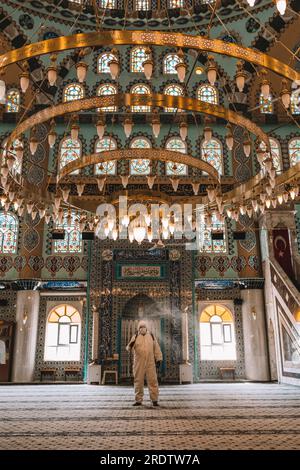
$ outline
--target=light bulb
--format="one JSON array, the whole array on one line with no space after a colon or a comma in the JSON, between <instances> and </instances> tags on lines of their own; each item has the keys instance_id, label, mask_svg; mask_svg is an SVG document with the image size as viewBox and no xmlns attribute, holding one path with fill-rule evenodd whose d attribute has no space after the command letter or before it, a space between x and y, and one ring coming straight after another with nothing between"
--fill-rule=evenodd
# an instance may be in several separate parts
<instances>
[{"instance_id":1,"label":"light bulb","mask_svg":"<svg viewBox=\"0 0 300 470\"><path fill-rule=\"evenodd\" d=\"M4 81L5 80L0 80L0 101L4 100L6 92L6 85Z\"/></svg>"},{"instance_id":2,"label":"light bulb","mask_svg":"<svg viewBox=\"0 0 300 470\"><path fill-rule=\"evenodd\" d=\"M281 99L283 104L286 109L288 108L290 104L291 96L288 90L286 89L284 89L281 93Z\"/></svg>"},{"instance_id":3,"label":"light bulb","mask_svg":"<svg viewBox=\"0 0 300 470\"><path fill-rule=\"evenodd\" d=\"M124 188L126 188L128 184L129 179L129 175L122 175L121 178L122 184Z\"/></svg>"},{"instance_id":4,"label":"light bulb","mask_svg":"<svg viewBox=\"0 0 300 470\"><path fill-rule=\"evenodd\" d=\"M153 231L151 227L148 227L147 234L148 241L151 243L153 239Z\"/></svg>"},{"instance_id":5,"label":"light bulb","mask_svg":"<svg viewBox=\"0 0 300 470\"><path fill-rule=\"evenodd\" d=\"M229 133L226 136L226 144L229 150L232 151L234 143L234 141L233 136L231 132L227 132Z\"/></svg>"},{"instance_id":6,"label":"light bulb","mask_svg":"<svg viewBox=\"0 0 300 470\"><path fill-rule=\"evenodd\" d=\"M147 176L147 182L149 189L152 189L155 181L156 176L154 175L150 175L152 176Z\"/></svg>"},{"instance_id":7,"label":"light bulb","mask_svg":"<svg viewBox=\"0 0 300 470\"><path fill-rule=\"evenodd\" d=\"M96 124L96 128L99 139L102 139L104 135L105 128L105 124L103 119L99 119Z\"/></svg>"},{"instance_id":8,"label":"light bulb","mask_svg":"<svg viewBox=\"0 0 300 470\"><path fill-rule=\"evenodd\" d=\"M48 135L48 143L50 148L53 148L54 147L57 136L56 131L55 133L54 129L51 129Z\"/></svg>"},{"instance_id":9,"label":"light bulb","mask_svg":"<svg viewBox=\"0 0 300 470\"><path fill-rule=\"evenodd\" d=\"M158 138L160 131L160 121L158 120L154 120L152 123L152 128L153 134L155 138Z\"/></svg>"},{"instance_id":10,"label":"light bulb","mask_svg":"<svg viewBox=\"0 0 300 470\"><path fill-rule=\"evenodd\" d=\"M279 193L277 197L279 205L280 203L280 206L283 202L283 197L282 193Z\"/></svg>"},{"instance_id":11,"label":"light bulb","mask_svg":"<svg viewBox=\"0 0 300 470\"><path fill-rule=\"evenodd\" d=\"M132 131L133 125L132 121L130 120L132 119L125 119L124 124L124 131L127 138L129 137Z\"/></svg>"},{"instance_id":12,"label":"light bulb","mask_svg":"<svg viewBox=\"0 0 300 470\"><path fill-rule=\"evenodd\" d=\"M192 185L193 191L195 195L197 195L199 190L200 184L201 183L195 182L191 183Z\"/></svg>"},{"instance_id":13,"label":"light bulb","mask_svg":"<svg viewBox=\"0 0 300 470\"><path fill-rule=\"evenodd\" d=\"M106 177L102 177L98 178L97 182L99 191L102 192L103 190L106 179Z\"/></svg>"},{"instance_id":14,"label":"light bulb","mask_svg":"<svg viewBox=\"0 0 300 470\"><path fill-rule=\"evenodd\" d=\"M77 184L76 187L78 195L78 196L82 196L82 193L83 195L85 185L81 183L82 184Z\"/></svg>"},{"instance_id":15,"label":"light bulb","mask_svg":"<svg viewBox=\"0 0 300 470\"><path fill-rule=\"evenodd\" d=\"M54 86L56 82L57 78L57 68L54 66L50 66L52 67L48 67L47 72L47 76L50 86Z\"/></svg>"},{"instance_id":16,"label":"light bulb","mask_svg":"<svg viewBox=\"0 0 300 470\"><path fill-rule=\"evenodd\" d=\"M36 139L33 135L30 139L29 145L31 154L33 155L35 154L37 149L38 143L37 139Z\"/></svg>"},{"instance_id":17,"label":"light bulb","mask_svg":"<svg viewBox=\"0 0 300 470\"><path fill-rule=\"evenodd\" d=\"M216 81L217 75L217 71L215 66L212 66L208 68L207 75L208 81L213 87Z\"/></svg>"},{"instance_id":18,"label":"light bulb","mask_svg":"<svg viewBox=\"0 0 300 470\"><path fill-rule=\"evenodd\" d=\"M266 80L265 79L262 83L261 88L261 92L263 96L264 99L268 99L268 98L270 94L270 86L268 81Z\"/></svg>"},{"instance_id":19,"label":"light bulb","mask_svg":"<svg viewBox=\"0 0 300 470\"><path fill-rule=\"evenodd\" d=\"M177 191L179 183L179 179L177 178L173 178L169 180L171 180L172 187L175 193Z\"/></svg>"},{"instance_id":20,"label":"light bulb","mask_svg":"<svg viewBox=\"0 0 300 470\"><path fill-rule=\"evenodd\" d=\"M78 124L74 123L73 125L72 123L70 134L71 132L71 139L73 142L78 140L79 133L80 127L79 128Z\"/></svg>"},{"instance_id":21,"label":"light bulb","mask_svg":"<svg viewBox=\"0 0 300 470\"><path fill-rule=\"evenodd\" d=\"M133 232L135 240L140 244L144 240L146 233L146 228L143 226L137 226L133 228Z\"/></svg>"},{"instance_id":22,"label":"light bulb","mask_svg":"<svg viewBox=\"0 0 300 470\"><path fill-rule=\"evenodd\" d=\"M251 8L252 7L255 5L255 1L257 0L247 0L247 2Z\"/></svg>"},{"instance_id":23,"label":"light bulb","mask_svg":"<svg viewBox=\"0 0 300 470\"><path fill-rule=\"evenodd\" d=\"M246 156L247 157L251 156L250 155L251 149L251 142L248 140L246 140L243 144L243 149Z\"/></svg>"},{"instance_id":24,"label":"light bulb","mask_svg":"<svg viewBox=\"0 0 300 470\"><path fill-rule=\"evenodd\" d=\"M280 15L284 15L286 10L287 3L286 0L276 0L276 5L277 9L280 14Z\"/></svg>"},{"instance_id":25,"label":"light bulb","mask_svg":"<svg viewBox=\"0 0 300 470\"><path fill-rule=\"evenodd\" d=\"M121 222L124 227L128 227L130 222L130 218L129 218L128 214L125 214L123 217Z\"/></svg>"}]
</instances>

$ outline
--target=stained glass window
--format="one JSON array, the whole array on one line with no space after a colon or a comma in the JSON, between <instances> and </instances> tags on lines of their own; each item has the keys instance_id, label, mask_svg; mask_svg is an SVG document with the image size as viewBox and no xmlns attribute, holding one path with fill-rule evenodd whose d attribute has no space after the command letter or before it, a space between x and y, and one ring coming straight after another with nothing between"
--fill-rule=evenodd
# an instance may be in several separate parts
<instances>
[{"instance_id":1,"label":"stained glass window","mask_svg":"<svg viewBox=\"0 0 300 470\"><path fill-rule=\"evenodd\" d=\"M116 0L100 0L99 3L99 7L102 9L116 9L117 4Z\"/></svg>"},{"instance_id":2,"label":"stained glass window","mask_svg":"<svg viewBox=\"0 0 300 470\"><path fill-rule=\"evenodd\" d=\"M279 143L276 139L272 138L269 138L270 145L271 149L271 155L273 160L273 164L276 171L279 172L282 170L281 148ZM266 146L263 141L260 145L261 148L266 151Z\"/></svg>"},{"instance_id":3,"label":"stained glass window","mask_svg":"<svg viewBox=\"0 0 300 470\"><path fill-rule=\"evenodd\" d=\"M82 85L77 83L71 83L64 88L64 92L63 94L64 98L64 102L65 102L82 99L84 96L84 89Z\"/></svg>"},{"instance_id":4,"label":"stained glass window","mask_svg":"<svg viewBox=\"0 0 300 470\"><path fill-rule=\"evenodd\" d=\"M174 96L183 96L184 94L183 87L179 85L175 84L171 84L167 86L166 86L164 90L164 94ZM164 108L165 112L175 112L176 110L176 108Z\"/></svg>"},{"instance_id":5,"label":"stained glass window","mask_svg":"<svg viewBox=\"0 0 300 470\"><path fill-rule=\"evenodd\" d=\"M183 176L187 174L187 166L184 164L172 162L167 162L166 165L166 174L170 176ZM187 150L186 143L183 141L178 137L173 137L168 140L166 144L166 148L167 150L176 151L182 153L187 153Z\"/></svg>"},{"instance_id":6,"label":"stained glass window","mask_svg":"<svg viewBox=\"0 0 300 470\"><path fill-rule=\"evenodd\" d=\"M197 92L197 99L206 102L213 104L218 104L218 97L216 88L213 86L205 84L198 87Z\"/></svg>"},{"instance_id":7,"label":"stained glass window","mask_svg":"<svg viewBox=\"0 0 300 470\"><path fill-rule=\"evenodd\" d=\"M46 361L80 361L81 328L81 317L79 312L74 306L66 304L61 304L53 308L49 313L47 321L45 342L44 359Z\"/></svg>"},{"instance_id":8,"label":"stained glass window","mask_svg":"<svg viewBox=\"0 0 300 470\"><path fill-rule=\"evenodd\" d=\"M65 211L63 220L62 224L57 224L56 228L65 230L65 236L64 240L54 240L54 253L78 253L82 251L82 236L78 226L78 217L74 211L71 212L71 216L69 219L69 215L67 211Z\"/></svg>"},{"instance_id":9,"label":"stained glass window","mask_svg":"<svg viewBox=\"0 0 300 470\"><path fill-rule=\"evenodd\" d=\"M201 344L200 354L201 360L211 360L209 361L218 360L236 360L236 349L233 320L231 313L227 308L221 305L212 304L205 307L200 316L200 346Z\"/></svg>"},{"instance_id":10,"label":"stained glass window","mask_svg":"<svg viewBox=\"0 0 300 470\"><path fill-rule=\"evenodd\" d=\"M18 229L19 225L17 217L14 214L5 212L0 212L0 254L16 254L17 250Z\"/></svg>"},{"instance_id":11,"label":"stained glass window","mask_svg":"<svg viewBox=\"0 0 300 470\"><path fill-rule=\"evenodd\" d=\"M273 112L273 110L272 95L270 95L266 98L265 99L261 93L260 98L260 112L264 114L272 114Z\"/></svg>"},{"instance_id":12,"label":"stained glass window","mask_svg":"<svg viewBox=\"0 0 300 470\"><path fill-rule=\"evenodd\" d=\"M300 136L299 138L295 138L291 140L290 141L288 147L289 150L290 166L293 166L300 161Z\"/></svg>"},{"instance_id":13,"label":"stained glass window","mask_svg":"<svg viewBox=\"0 0 300 470\"><path fill-rule=\"evenodd\" d=\"M168 0L168 5L170 9L183 8L184 4L184 0Z\"/></svg>"},{"instance_id":14,"label":"stained glass window","mask_svg":"<svg viewBox=\"0 0 300 470\"><path fill-rule=\"evenodd\" d=\"M81 156L81 142L78 140L74 141L70 138L66 138L61 141L60 148L60 152L59 167L60 171L64 166L73 161L80 158ZM76 170L71 174L78 174L80 170Z\"/></svg>"},{"instance_id":15,"label":"stained glass window","mask_svg":"<svg viewBox=\"0 0 300 470\"><path fill-rule=\"evenodd\" d=\"M95 146L95 153L107 151L114 150L117 148L116 140L110 137L103 137L102 139L98 139ZM109 161L107 162L100 163L95 165L95 174L102 175L108 174L113 176L116 172L116 161Z\"/></svg>"},{"instance_id":16,"label":"stained glass window","mask_svg":"<svg viewBox=\"0 0 300 470\"><path fill-rule=\"evenodd\" d=\"M150 87L144 84L136 84L138 85L134 85L131 89L131 94L151 94L151 92ZM149 106L132 106L132 112L149 112L151 111L151 107Z\"/></svg>"},{"instance_id":17,"label":"stained glass window","mask_svg":"<svg viewBox=\"0 0 300 470\"><path fill-rule=\"evenodd\" d=\"M110 73L110 70L109 63L114 60L117 60L117 58L114 54L110 53L103 53L99 55L98 60L98 73Z\"/></svg>"},{"instance_id":18,"label":"stained glass window","mask_svg":"<svg viewBox=\"0 0 300 470\"><path fill-rule=\"evenodd\" d=\"M201 220L200 226L198 231L199 237L200 252L204 252L219 253L226 252L226 241L225 224L219 221L214 212L212 215L212 222L209 227L205 222L204 213L202 218L200 218ZM223 240L212 240L211 236L212 232L217 232L220 231L224 233L224 237Z\"/></svg>"},{"instance_id":19,"label":"stained glass window","mask_svg":"<svg viewBox=\"0 0 300 470\"><path fill-rule=\"evenodd\" d=\"M18 90L12 89L13 90L9 90L6 97L6 112L11 113L15 113L19 112L20 104L20 93Z\"/></svg>"},{"instance_id":20,"label":"stained glass window","mask_svg":"<svg viewBox=\"0 0 300 470\"><path fill-rule=\"evenodd\" d=\"M132 159L134 160L130 160L130 174L133 175L149 175L150 173L150 161L147 159ZM151 148L151 142L147 139L144 137L137 137L132 140L130 144L130 148L134 148L143 149Z\"/></svg>"},{"instance_id":21,"label":"stained glass window","mask_svg":"<svg viewBox=\"0 0 300 470\"><path fill-rule=\"evenodd\" d=\"M163 65L164 74L177 74L176 66L180 63L182 62L182 61L178 55L174 53L169 53L171 54L167 54L164 58Z\"/></svg>"},{"instance_id":22,"label":"stained glass window","mask_svg":"<svg viewBox=\"0 0 300 470\"><path fill-rule=\"evenodd\" d=\"M22 168L22 159L18 159L16 155L16 150L19 146L20 147L24 148L22 141L18 139L16 139L11 146L9 153L15 157L15 161L12 168L11 173L16 176L21 174ZM5 157L7 152L6 146L7 142L7 138L2 144L2 156Z\"/></svg>"},{"instance_id":23,"label":"stained glass window","mask_svg":"<svg viewBox=\"0 0 300 470\"><path fill-rule=\"evenodd\" d=\"M300 95L299 93L297 94L292 94L291 97L290 107L292 115L293 114L300 114Z\"/></svg>"},{"instance_id":24,"label":"stained glass window","mask_svg":"<svg viewBox=\"0 0 300 470\"><path fill-rule=\"evenodd\" d=\"M115 85L108 83L107 84L103 84L98 87L97 91L97 95L100 96L112 95L117 94L117 88ZM113 112L117 111L117 107L113 106L109 106L107 107L103 107L98 109L98 111L107 112Z\"/></svg>"},{"instance_id":25,"label":"stained glass window","mask_svg":"<svg viewBox=\"0 0 300 470\"><path fill-rule=\"evenodd\" d=\"M150 0L135 0L135 9L138 11L146 11L150 10Z\"/></svg>"},{"instance_id":26,"label":"stained glass window","mask_svg":"<svg viewBox=\"0 0 300 470\"><path fill-rule=\"evenodd\" d=\"M201 158L205 161L212 165L221 175L223 172L222 144L217 140L215 139L211 139L211 140L207 142L203 141L201 147Z\"/></svg>"},{"instance_id":27,"label":"stained glass window","mask_svg":"<svg viewBox=\"0 0 300 470\"><path fill-rule=\"evenodd\" d=\"M143 63L147 60L151 58L151 54L147 52L147 48L138 46L131 50L131 72L143 72L144 70Z\"/></svg>"}]
</instances>

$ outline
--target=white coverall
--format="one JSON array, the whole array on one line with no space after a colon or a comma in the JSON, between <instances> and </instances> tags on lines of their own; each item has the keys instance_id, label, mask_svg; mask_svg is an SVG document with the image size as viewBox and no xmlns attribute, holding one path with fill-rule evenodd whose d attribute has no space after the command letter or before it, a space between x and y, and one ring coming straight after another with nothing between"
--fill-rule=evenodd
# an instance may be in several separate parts
<instances>
[{"instance_id":1,"label":"white coverall","mask_svg":"<svg viewBox=\"0 0 300 470\"><path fill-rule=\"evenodd\" d=\"M144 379L146 374L147 385L149 390L150 398L153 402L157 402L159 393L155 361L162 361L162 353L159 345L155 338L153 339L152 335L147 331L145 335L141 334L135 335L132 337L126 348L129 351L133 350L134 354L134 358L133 371L134 377L135 399L137 403L141 403L143 401L144 391Z\"/></svg>"}]
</instances>

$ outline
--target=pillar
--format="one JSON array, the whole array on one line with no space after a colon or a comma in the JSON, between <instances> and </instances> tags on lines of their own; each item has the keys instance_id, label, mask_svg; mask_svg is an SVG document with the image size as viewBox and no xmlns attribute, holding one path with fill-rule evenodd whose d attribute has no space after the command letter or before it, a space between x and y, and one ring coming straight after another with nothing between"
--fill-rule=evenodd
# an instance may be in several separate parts
<instances>
[{"instance_id":1,"label":"pillar","mask_svg":"<svg viewBox=\"0 0 300 470\"><path fill-rule=\"evenodd\" d=\"M35 361L38 324L40 295L38 290L21 290L17 292L16 317L16 330L14 350L12 377L12 382L32 382L34 377Z\"/></svg>"},{"instance_id":2,"label":"pillar","mask_svg":"<svg viewBox=\"0 0 300 470\"><path fill-rule=\"evenodd\" d=\"M270 381L268 351L266 333L265 313L264 306L263 289L247 289L245 290L241 290L241 298L243 299L242 310L244 340L245 356L245 374L247 379L259 381Z\"/></svg>"},{"instance_id":3,"label":"pillar","mask_svg":"<svg viewBox=\"0 0 300 470\"><path fill-rule=\"evenodd\" d=\"M185 363L189 362L189 351L188 332L188 312L186 308L182 313L182 362Z\"/></svg>"},{"instance_id":4,"label":"pillar","mask_svg":"<svg viewBox=\"0 0 300 470\"><path fill-rule=\"evenodd\" d=\"M96 307L94 305L93 308L93 324L92 343L92 357L93 361L97 359L98 359L99 353L99 313Z\"/></svg>"}]
</instances>

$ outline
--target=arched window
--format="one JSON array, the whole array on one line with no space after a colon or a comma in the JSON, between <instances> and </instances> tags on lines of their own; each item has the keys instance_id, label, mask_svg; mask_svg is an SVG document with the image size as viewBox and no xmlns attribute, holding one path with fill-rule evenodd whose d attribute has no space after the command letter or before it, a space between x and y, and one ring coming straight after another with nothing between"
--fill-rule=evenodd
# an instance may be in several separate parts
<instances>
[{"instance_id":1,"label":"arched window","mask_svg":"<svg viewBox=\"0 0 300 470\"><path fill-rule=\"evenodd\" d=\"M102 9L116 9L117 5L117 1L115 0L100 0L99 3L99 7Z\"/></svg>"},{"instance_id":2,"label":"arched window","mask_svg":"<svg viewBox=\"0 0 300 470\"><path fill-rule=\"evenodd\" d=\"M138 11L146 11L150 10L150 0L135 0L135 10Z\"/></svg>"},{"instance_id":3,"label":"arched window","mask_svg":"<svg viewBox=\"0 0 300 470\"><path fill-rule=\"evenodd\" d=\"M138 84L134 85L131 89L131 94L151 94L151 90L149 86L142 83L143 84ZM149 112L151 111L151 107L149 106L131 106L132 112Z\"/></svg>"},{"instance_id":4,"label":"arched window","mask_svg":"<svg viewBox=\"0 0 300 470\"><path fill-rule=\"evenodd\" d=\"M288 147L289 152L290 166L293 166L300 161L300 137L290 139Z\"/></svg>"},{"instance_id":5,"label":"arched window","mask_svg":"<svg viewBox=\"0 0 300 470\"><path fill-rule=\"evenodd\" d=\"M270 145L271 149L271 155L273 162L274 167L276 171L277 172L281 172L282 168L281 150L279 142L275 139L273 138L269 138ZM264 142L263 141L260 145L261 148L266 151L266 146Z\"/></svg>"},{"instance_id":6,"label":"arched window","mask_svg":"<svg viewBox=\"0 0 300 470\"><path fill-rule=\"evenodd\" d=\"M183 8L184 4L184 0L168 0L168 7L171 9Z\"/></svg>"},{"instance_id":7,"label":"arched window","mask_svg":"<svg viewBox=\"0 0 300 470\"><path fill-rule=\"evenodd\" d=\"M140 72L138 73L144 72L144 68L143 63L147 60L151 58L151 53L148 53L146 47L138 46L131 50L131 72Z\"/></svg>"},{"instance_id":8,"label":"arched window","mask_svg":"<svg viewBox=\"0 0 300 470\"><path fill-rule=\"evenodd\" d=\"M171 84L167 86L166 86L164 90L164 94L174 96L184 96L184 91L182 86L180 85L175 84ZM167 112L175 112L176 110L176 108L165 108L164 111Z\"/></svg>"},{"instance_id":9,"label":"arched window","mask_svg":"<svg viewBox=\"0 0 300 470\"><path fill-rule=\"evenodd\" d=\"M200 226L198 231L199 241L199 251L209 253L222 253L226 252L226 230L225 223L218 220L215 213L213 213L211 222L209 226L207 224L205 220L204 213L202 219L200 216ZM212 232L223 232L223 239L212 239Z\"/></svg>"},{"instance_id":10,"label":"arched window","mask_svg":"<svg viewBox=\"0 0 300 470\"><path fill-rule=\"evenodd\" d=\"M292 115L293 114L300 114L300 93L296 93L298 94L292 94L291 97L290 107Z\"/></svg>"},{"instance_id":11,"label":"arched window","mask_svg":"<svg viewBox=\"0 0 300 470\"><path fill-rule=\"evenodd\" d=\"M163 70L164 74L177 74L176 66L183 61L182 60L176 53L169 53L164 57L163 64Z\"/></svg>"},{"instance_id":12,"label":"arched window","mask_svg":"<svg viewBox=\"0 0 300 470\"><path fill-rule=\"evenodd\" d=\"M81 322L81 316L77 309L71 305L67 304L63 304L55 307L50 311L47 320L45 341L44 360L47 361L79 361L80 359Z\"/></svg>"},{"instance_id":13,"label":"arched window","mask_svg":"<svg viewBox=\"0 0 300 470\"><path fill-rule=\"evenodd\" d=\"M17 217L14 214L6 212L0 212L0 254L15 254L17 251L18 231L19 225Z\"/></svg>"},{"instance_id":14,"label":"arched window","mask_svg":"<svg viewBox=\"0 0 300 470\"><path fill-rule=\"evenodd\" d=\"M203 141L201 145L201 159L212 165L219 173L219 174L223 174L223 156L222 145L218 140L214 139L211 139L207 142Z\"/></svg>"},{"instance_id":15,"label":"arched window","mask_svg":"<svg viewBox=\"0 0 300 470\"><path fill-rule=\"evenodd\" d=\"M273 110L272 95L269 95L266 99L261 93L260 95L260 112L264 114L272 114L273 112Z\"/></svg>"},{"instance_id":16,"label":"arched window","mask_svg":"<svg viewBox=\"0 0 300 470\"><path fill-rule=\"evenodd\" d=\"M187 166L184 164L171 162L167 162L166 165L166 174L170 176L183 176L187 174ZM186 144L181 138L177 137L172 137L167 141L166 145L166 149L168 150L175 151L182 153L187 153L187 148Z\"/></svg>"},{"instance_id":17,"label":"arched window","mask_svg":"<svg viewBox=\"0 0 300 470\"><path fill-rule=\"evenodd\" d=\"M15 176L20 175L22 171L22 159L18 159L17 156L16 149L20 146L23 150L24 148L23 143L19 139L15 139L10 147L9 154L14 156L15 157L15 161L12 168L11 173ZM5 139L2 144L2 156L5 157L7 153L6 144L7 146L7 139Z\"/></svg>"},{"instance_id":18,"label":"arched window","mask_svg":"<svg viewBox=\"0 0 300 470\"><path fill-rule=\"evenodd\" d=\"M117 88L115 85L108 83L107 83L99 86L97 90L97 95L100 96L104 96L117 94ZM108 112L113 112L117 111L117 107L113 106L109 106L107 107L102 107L97 109L97 111Z\"/></svg>"},{"instance_id":19,"label":"arched window","mask_svg":"<svg viewBox=\"0 0 300 470\"><path fill-rule=\"evenodd\" d=\"M212 304L205 307L200 316L200 354L201 360L236 360L236 350L234 328L231 312L225 307L217 304Z\"/></svg>"},{"instance_id":20,"label":"arched window","mask_svg":"<svg viewBox=\"0 0 300 470\"><path fill-rule=\"evenodd\" d=\"M115 150L117 147L116 140L110 137L103 137L102 139L98 139L96 142L95 147L95 152L97 153L107 151ZM116 161L107 161L109 162L105 162L97 164L95 166L94 172L98 175L115 175L116 171Z\"/></svg>"},{"instance_id":21,"label":"arched window","mask_svg":"<svg viewBox=\"0 0 300 470\"><path fill-rule=\"evenodd\" d=\"M199 86L197 90L197 99L206 102L213 104L218 104L218 97L216 88L211 85L206 84Z\"/></svg>"},{"instance_id":22,"label":"arched window","mask_svg":"<svg viewBox=\"0 0 300 470\"><path fill-rule=\"evenodd\" d=\"M71 83L64 88L63 97L63 101L66 102L82 99L84 96L84 89L82 85L78 83Z\"/></svg>"},{"instance_id":23,"label":"arched window","mask_svg":"<svg viewBox=\"0 0 300 470\"><path fill-rule=\"evenodd\" d=\"M130 160L130 174L133 175L149 175L150 173L150 161L147 159L132 159L134 160ZM144 149L151 148L151 143L148 138L142 137L136 137L131 141L130 146L130 148L140 149Z\"/></svg>"},{"instance_id":24,"label":"arched window","mask_svg":"<svg viewBox=\"0 0 300 470\"><path fill-rule=\"evenodd\" d=\"M19 91L15 89L12 89L8 91L6 98L6 112L11 113L18 113L20 108L20 93Z\"/></svg>"},{"instance_id":25,"label":"arched window","mask_svg":"<svg viewBox=\"0 0 300 470\"><path fill-rule=\"evenodd\" d=\"M54 253L80 253L82 250L82 236L78 226L78 218L77 214L73 211L69 213L65 210L63 220L61 224L56 224L56 229L65 229L65 235L64 240L54 240Z\"/></svg>"},{"instance_id":26,"label":"arched window","mask_svg":"<svg viewBox=\"0 0 300 470\"><path fill-rule=\"evenodd\" d=\"M98 67L97 68L98 73L110 73L110 70L109 63L114 60L117 60L117 58L114 54L110 53L103 53L99 55L97 62Z\"/></svg>"},{"instance_id":27,"label":"arched window","mask_svg":"<svg viewBox=\"0 0 300 470\"><path fill-rule=\"evenodd\" d=\"M66 165L71 162L81 157L81 142L78 140L73 140L69 137L63 139L60 144L60 148L59 167L60 170ZM76 170L71 174L78 174L80 170Z\"/></svg>"}]
</instances>

